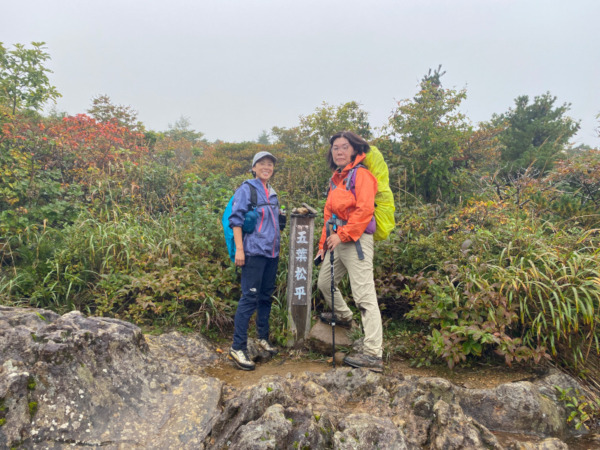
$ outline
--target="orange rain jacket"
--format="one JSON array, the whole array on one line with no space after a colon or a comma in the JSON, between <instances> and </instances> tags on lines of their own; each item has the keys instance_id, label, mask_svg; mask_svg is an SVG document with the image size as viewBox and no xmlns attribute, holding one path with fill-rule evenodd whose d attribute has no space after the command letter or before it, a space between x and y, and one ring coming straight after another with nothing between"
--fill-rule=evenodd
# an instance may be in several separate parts
<instances>
[{"instance_id":1,"label":"orange rain jacket","mask_svg":"<svg viewBox=\"0 0 600 450\"><path fill-rule=\"evenodd\" d=\"M326 224L333 214L339 219L347 221L346 225L338 226L337 232L342 242L354 242L360 239L373 216L375 205L375 195L377 191L377 180L368 169L364 168L357 169L355 181L355 187L356 197L350 190L346 190L346 181L350 170L364 160L367 154L359 154L352 163L348 164L341 172L337 170L333 173L331 180L336 187L329 190L324 211L324 219L325 223L319 243L319 248L324 249L326 237Z\"/></svg>"}]
</instances>

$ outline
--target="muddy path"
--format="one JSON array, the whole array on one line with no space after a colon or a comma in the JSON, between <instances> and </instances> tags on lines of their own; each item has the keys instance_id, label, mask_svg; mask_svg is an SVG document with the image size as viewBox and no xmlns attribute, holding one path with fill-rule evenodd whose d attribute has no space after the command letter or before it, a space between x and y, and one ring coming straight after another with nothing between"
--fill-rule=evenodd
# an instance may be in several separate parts
<instances>
[{"instance_id":1,"label":"muddy path","mask_svg":"<svg viewBox=\"0 0 600 450\"><path fill-rule=\"evenodd\" d=\"M492 388L504 383L533 379L536 375L533 370L522 367L511 368L506 366L478 365L466 368L462 367L451 370L444 366L423 367L419 368L411 367L408 361L397 358L386 362L384 374L392 376L409 375L428 377L439 377L444 378L459 386L472 389ZM334 369L330 358L315 359L310 357L307 352L289 351L284 350L271 361L257 364L255 371L247 371L239 370L223 353L219 363L205 369L207 374L221 380L232 387L238 388L255 384L264 376L275 375L284 376L288 374L299 375L305 372L324 373ZM335 367L341 367L338 363Z\"/></svg>"}]
</instances>

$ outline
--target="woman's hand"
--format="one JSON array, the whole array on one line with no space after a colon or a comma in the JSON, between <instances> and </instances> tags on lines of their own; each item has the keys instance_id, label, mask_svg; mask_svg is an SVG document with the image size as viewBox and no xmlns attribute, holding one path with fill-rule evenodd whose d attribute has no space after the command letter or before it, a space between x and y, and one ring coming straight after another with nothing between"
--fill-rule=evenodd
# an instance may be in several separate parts
<instances>
[{"instance_id":1,"label":"woman's hand","mask_svg":"<svg viewBox=\"0 0 600 450\"><path fill-rule=\"evenodd\" d=\"M235 265L239 267L246 265L245 264L245 254L243 248L238 248L236 249L235 258Z\"/></svg>"},{"instance_id":2,"label":"woman's hand","mask_svg":"<svg viewBox=\"0 0 600 450\"><path fill-rule=\"evenodd\" d=\"M337 245L341 243L342 242L340 238L337 234L332 234L326 239L327 247L328 249L333 251Z\"/></svg>"},{"instance_id":3,"label":"woman's hand","mask_svg":"<svg viewBox=\"0 0 600 450\"><path fill-rule=\"evenodd\" d=\"M245 265L245 255L243 245L243 235L241 227L233 227L233 231L236 250L234 261L236 266L240 267Z\"/></svg>"}]
</instances>

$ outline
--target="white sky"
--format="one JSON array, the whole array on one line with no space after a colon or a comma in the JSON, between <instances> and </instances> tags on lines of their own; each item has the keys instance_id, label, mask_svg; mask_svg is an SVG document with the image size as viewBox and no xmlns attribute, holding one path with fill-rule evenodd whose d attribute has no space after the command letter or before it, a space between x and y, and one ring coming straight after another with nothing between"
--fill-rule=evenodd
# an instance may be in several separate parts
<instances>
[{"instance_id":1,"label":"white sky","mask_svg":"<svg viewBox=\"0 0 600 450\"><path fill-rule=\"evenodd\" d=\"M150 130L163 131L183 115L209 140L239 141L253 140L274 126L289 127L298 125L300 115L308 115L324 102L335 105L357 100L369 114L372 127L384 126L397 101L414 96L421 76L441 64L446 73L442 80L444 87L468 90L462 110L474 124L491 119L492 114L507 112L518 95L537 96L549 91L558 98L556 105L571 103L570 115L583 126L573 142L600 146L595 116L600 112L600 38L598 34L600 0L162 0L0 0L0 41L7 47L19 42L44 41L51 56L51 81L62 95L56 109L73 114L86 112L95 96L107 93L115 104L131 106Z\"/></svg>"}]
</instances>

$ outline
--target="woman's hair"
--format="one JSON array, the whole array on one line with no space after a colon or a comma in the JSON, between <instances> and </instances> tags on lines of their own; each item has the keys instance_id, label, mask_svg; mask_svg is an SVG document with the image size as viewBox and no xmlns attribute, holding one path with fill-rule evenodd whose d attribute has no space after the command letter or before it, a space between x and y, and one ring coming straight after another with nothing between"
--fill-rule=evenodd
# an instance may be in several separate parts
<instances>
[{"instance_id":1,"label":"woman's hair","mask_svg":"<svg viewBox=\"0 0 600 450\"><path fill-rule=\"evenodd\" d=\"M337 138L346 138L354 150L356 150L356 155L366 153L370 151L370 147L367 141L355 133L351 131L342 131L333 135L329 140L330 144L330 148L327 154L327 160L329 167L333 170L337 170L337 165L333 162L332 151L333 144ZM353 154L352 160L353 162L356 156Z\"/></svg>"}]
</instances>

